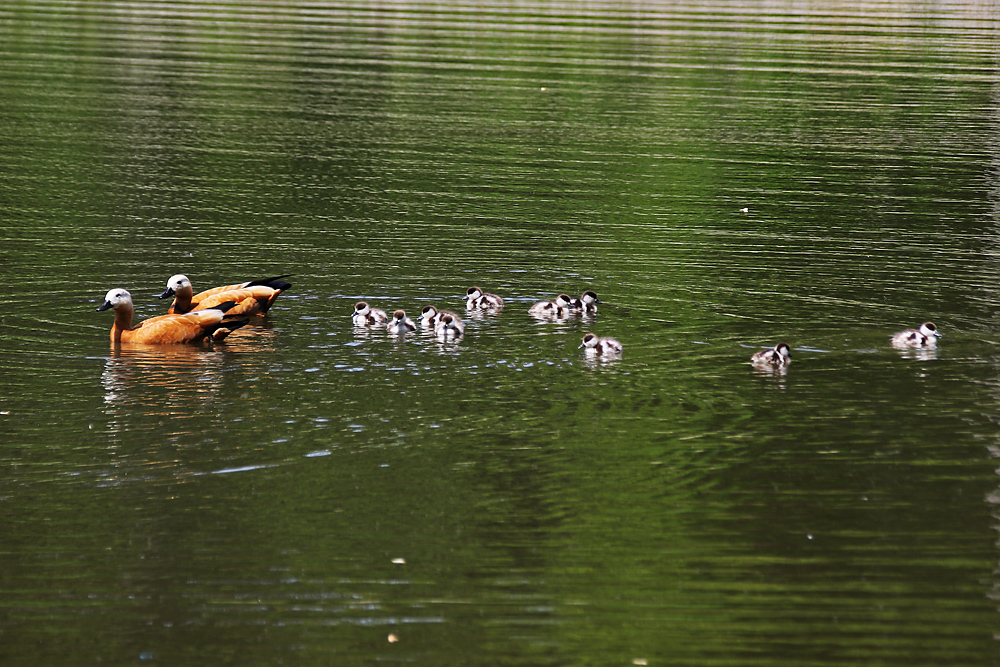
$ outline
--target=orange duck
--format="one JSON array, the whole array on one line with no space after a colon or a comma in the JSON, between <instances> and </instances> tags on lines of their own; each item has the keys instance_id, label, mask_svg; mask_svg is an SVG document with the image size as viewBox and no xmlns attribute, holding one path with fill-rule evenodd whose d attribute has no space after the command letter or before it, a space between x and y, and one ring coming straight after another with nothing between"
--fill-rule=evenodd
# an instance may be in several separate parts
<instances>
[{"instance_id":1,"label":"orange duck","mask_svg":"<svg viewBox=\"0 0 1000 667\"><path fill-rule=\"evenodd\" d=\"M223 320L236 304L232 302L223 303L214 308L183 314L171 314L149 318L132 327L134 308L130 293L126 289L117 288L109 291L103 304L96 310L103 311L113 307L115 316L110 336L112 344L125 343L156 344L199 343L209 338L215 341L222 341L234 330L249 322L249 318Z\"/></svg>"},{"instance_id":2,"label":"orange duck","mask_svg":"<svg viewBox=\"0 0 1000 667\"><path fill-rule=\"evenodd\" d=\"M244 283L217 287L207 290L195 295L191 281L184 274L176 274L168 280L167 289L158 297L162 299L174 295L174 301L167 314L184 313L218 307L220 303L235 301L236 305L228 311L227 316L248 315L265 315L278 296L284 291L290 288L291 284L280 280L290 274L250 281Z\"/></svg>"}]
</instances>

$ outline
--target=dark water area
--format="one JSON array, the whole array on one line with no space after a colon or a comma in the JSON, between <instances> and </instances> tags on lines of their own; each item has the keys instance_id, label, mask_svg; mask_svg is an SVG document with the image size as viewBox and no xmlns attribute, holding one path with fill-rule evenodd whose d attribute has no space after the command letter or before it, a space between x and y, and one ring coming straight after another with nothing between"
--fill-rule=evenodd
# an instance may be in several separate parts
<instances>
[{"instance_id":1,"label":"dark water area","mask_svg":"<svg viewBox=\"0 0 1000 667\"><path fill-rule=\"evenodd\" d=\"M997 324L1000 22L992 3L451 4L395 3L9 3L0 8L0 278L0 335L5 343L0 421L0 664L110 664L859 665L997 665L1000 331ZM112 287L131 291L138 320L166 311L157 296L178 272L202 288L290 272L292 285L270 312L215 346L109 346L110 314L94 312ZM427 303L463 314L468 329L459 341L354 328L349 317L357 300L416 316ZM532 302L588 289L602 298L597 315L542 322L527 314ZM894 350L890 335L932 319L944 335L934 350ZM782 374L753 369L750 354L781 341L791 344L793 362ZM503 311L472 317L462 299L474 284L505 298ZM578 348L587 331L622 341L622 356L596 359Z\"/></svg>"}]
</instances>

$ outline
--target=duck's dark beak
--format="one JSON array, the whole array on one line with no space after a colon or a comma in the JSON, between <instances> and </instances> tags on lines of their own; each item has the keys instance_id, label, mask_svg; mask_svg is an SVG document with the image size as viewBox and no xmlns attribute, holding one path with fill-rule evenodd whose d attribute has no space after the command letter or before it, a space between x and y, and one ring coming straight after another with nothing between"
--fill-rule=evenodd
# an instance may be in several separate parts
<instances>
[{"instance_id":1,"label":"duck's dark beak","mask_svg":"<svg viewBox=\"0 0 1000 667\"><path fill-rule=\"evenodd\" d=\"M96 308L96 311L103 311L113 307L110 301L105 301L102 305Z\"/></svg>"},{"instance_id":2,"label":"duck's dark beak","mask_svg":"<svg viewBox=\"0 0 1000 667\"><path fill-rule=\"evenodd\" d=\"M173 288L168 287L163 293L158 296L159 299L163 299L172 296L174 296L175 292L174 292Z\"/></svg>"}]
</instances>

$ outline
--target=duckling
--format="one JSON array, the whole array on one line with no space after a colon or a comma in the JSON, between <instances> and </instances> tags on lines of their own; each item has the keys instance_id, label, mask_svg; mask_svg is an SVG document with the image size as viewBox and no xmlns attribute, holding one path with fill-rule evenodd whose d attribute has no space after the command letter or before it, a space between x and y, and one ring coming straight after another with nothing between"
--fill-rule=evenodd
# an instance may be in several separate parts
<instances>
[{"instance_id":1,"label":"duckling","mask_svg":"<svg viewBox=\"0 0 1000 667\"><path fill-rule=\"evenodd\" d=\"M370 307L365 301L360 301L355 304L352 320L355 326L364 326L381 325L388 322L388 316L384 310Z\"/></svg>"},{"instance_id":2,"label":"duckling","mask_svg":"<svg viewBox=\"0 0 1000 667\"><path fill-rule=\"evenodd\" d=\"M174 301L168 310L168 314L182 313L216 307L220 303L228 301L236 301L237 305L228 312L228 316L239 315L265 315L281 293L291 288L291 284L281 280L290 274L254 280L238 284L217 287L195 294L190 279L182 274L176 274L168 280L166 289L158 298L163 299L174 295Z\"/></svg>"},{"instance_id":3,"label":"duckling","mask_svg":"<svg viewBox=\"0 0 1000 667\"><path fill-rule=\"evenodd\" d=\"M434 305L428 305L423 308L420 317L420 323L422 327L431 330L435 329L438 324L441 320L443 316L447 314L460 321L460 318L453 312L445 310L438 310Z\"/></svg>"},{"instance_id":4,"label":"duckling","mask_svg":"<svg viewBox=\"0 0 1000 667\"><path fill-rule=\"evenodd\" d=\"M472 287L467 290L466 298L467 300L466 307L470 310L498 310L503 308L504 304L503 299L497 295L489 293L485 293L478 287Z\"/></svg>"},{"instance_id":5,"label":"duckling","mask_svg":"<svg viewBox=\"0 0 1000 667\"><path fill-rule=\"evenodd\" d=\"M592 333L588 333L583 338L583 340L579 348L584 348L586 353L591 354L607 356L620 354L623 349L622 344L613 338L607 337L599 337Z\"/></svg>"},{"instance_id":6,"label":"duckling","mask_svg":"<svg viewBox=\"0 0 1000 667\"><path fill-rule=\"evenodd\" d=\"M248 323L250 318L232 319L224 319L226 312L237 305L235 301L225 302L214 308L205 309L182 314L169 314L146 319L133 327L132 322L134 307L130 293L126 289L117 288L109 291L106 295L104 303L95 310L102 311L113 308L115 317L110 336L112 344L129 343L158 344L199 343L209 338L215 341L222 341L234 330Z\"/></svg>"},{"instance_id":7,"label":"duckling","mask_svg":"<svg viewBox=\"0 0 1000 667\"><path fill-rule=\"evenodd\" d=\"M942 336L933 322L925 322L917 329L908 329L894 334L891 339L891 343L894 347L901 348L921 348L936 347L937 342L936 339Z\"/></svg>"},{"instance_id":8,"label":"duckling","mask_svg":"<svg viewBox=\"0 0 1000 667\"><path fill-rule=\"evenodd\" d=\"M756 366L780 368L786 367L791 361L790 346L786 343L780 342L773 348L754 353L751 357L751 363Z\"/></svg>"},{"instance_id":9,"label":"duckling","mask_svg":"<svg viewBox=\"0 0 1000 667\"><path fill-rule=\"evenodd\" d=\"M567 294L560 294L553 300L546 300L538 301L529 308L529 313L536 317L549 318L558 318L567 317L570 313L572 300Z\"/></svg>"},{"instance_id":10,"label":"duckling","mask_svg":"<svg viewBox=\"0 0 1000 667\"><path fill-rule=\"evenodd\" d=\"M435 333L438 338L443 339L452 339L460 337L464 334L464 324L461 319L452 313L443 312L439 321L435 327Z\"/></svg>"},{"instance_id":11,"label":"duckling","mask_svg":"<svg viewBox=\"0 0 1000 667\"><path fill-rule=\"evenodd\" d=\"M403 310L395 310L392 320L388 323L386 328L389 333L395 334L412 332L416 329L416 325L412 319L408 318Z\"/></svg>"},{"instance_id":12,"label":"duckling","mask_svg":"<svg viewBox=\"0 0 1000 667\"><path fill-rule=\"evenodd\" d=\"M419 319L422 327L426 329L434 329L439 321L439 312L436 307L432 305L428 305L423 308Z\"/></svg>"},{"instance_id":13,"label":"duckling","mask_svg":"<svg viewBox=\"0 0 1000 667\"><path fill-rule=\"evenodd\" d=\"M593 314L597 312L597 308L596 304L602 303L595 292L591 290L584 291L581 297L571 299L570 309L580 311L584 314Z\"/></svg>"}]
</instances>

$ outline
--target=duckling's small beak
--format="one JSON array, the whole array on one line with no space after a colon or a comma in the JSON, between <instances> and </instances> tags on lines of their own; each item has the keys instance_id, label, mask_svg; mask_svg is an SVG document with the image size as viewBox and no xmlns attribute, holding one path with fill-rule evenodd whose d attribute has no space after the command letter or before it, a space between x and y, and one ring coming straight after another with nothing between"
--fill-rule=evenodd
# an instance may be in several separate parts
<instances>
[{"instance_id":1,"label":"duckling's small beak","mask_svg":"<svg viewBox=\"0 0 1000 667\"><path fill-rule=\"evenodd\" d=\"M585 343L581 343L578 347L578 349L584 348L585 347Z\"/></svg>"},{"instance_id":2,"label":"duckling's small beak","mask_svg":"<svg viewBox=\"0 0 1000 667\"><path fill-rule=\"evenodd\" d=\"M105 301L102 305L96 308L96 311L103 311L113 307L110 301Z\"/></svg>"},{"instance_id":3,"label":"duckling's small beak","mask_svg":"<svg viewBox=\"0 0 1000 667\"><path fill-rule=\"evenodd\" d=\"M175 292L174 292L173 288L168 287L163 293L158 296L159 299L163 299L172 296L174 296Z\"/></svg>"},{"instance_id":4,"label":"duckling's small beak","mask_svg":"<svg viewBox=\"0 0 1000 667\"><path fill-rule=\"evenodd\" d=\"M940 338L944 335L938 331L934 331L933 333L935 337Z\"/></svg>"},{"instance_id":5,"label":"duckling's small beak","mask_svg":"<svg viewBox=\"0 0 1000 667\"><path fill-rule=\"evenodd\" d=\"M605 303L602 301L598 298L599 299L595 299L595 303Z\"/></svg>"}]
</instances>

